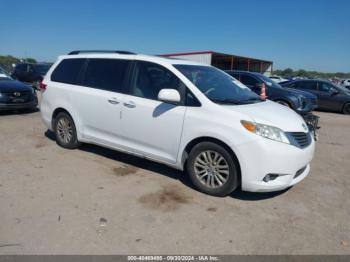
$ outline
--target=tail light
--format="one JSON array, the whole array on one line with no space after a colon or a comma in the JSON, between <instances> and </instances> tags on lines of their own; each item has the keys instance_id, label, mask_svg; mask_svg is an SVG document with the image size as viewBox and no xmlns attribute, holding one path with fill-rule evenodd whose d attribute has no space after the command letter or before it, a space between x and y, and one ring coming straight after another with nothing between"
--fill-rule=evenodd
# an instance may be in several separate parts
<instances>
[{"instance_id":1,"label":"tail light","mask_svg":"<svg viewBox=\"0 0 350 262\"><path fill-rule=\"evenodd\" d=\"M45 91L47 87L47 85L43 83L43 81L42 79L39 83L39 87L41 91Z\"/></svg>"}]
</instances>

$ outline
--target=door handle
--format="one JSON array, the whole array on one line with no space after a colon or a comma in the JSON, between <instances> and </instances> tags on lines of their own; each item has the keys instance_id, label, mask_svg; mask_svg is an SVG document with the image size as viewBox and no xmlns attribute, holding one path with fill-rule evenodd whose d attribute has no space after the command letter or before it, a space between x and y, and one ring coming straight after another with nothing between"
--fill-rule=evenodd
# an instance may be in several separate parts
<instances>
[{"instance_id":1,"label":"door handle","mask_svg":"<svg viewBox=\"0 0 350 262\"><path fill-rule=\"evenodd\" d=\"M136 104L132 101L128 101L130 102L124 102L124 106L128 107L129 108L135 108L136 106Z\"/></svg>"},{"instance_id":2,"label":"door handle","mask_svg":"<svg viewBox=\"0 0 350 262\"><path fill-rule=\"evenodd\" d=\"M109 99L108 102L111 104L116 105L114 104L119 104L119 100L118 102L116 98L111 98L113 99Z\"/></svg>"}]
</instances>

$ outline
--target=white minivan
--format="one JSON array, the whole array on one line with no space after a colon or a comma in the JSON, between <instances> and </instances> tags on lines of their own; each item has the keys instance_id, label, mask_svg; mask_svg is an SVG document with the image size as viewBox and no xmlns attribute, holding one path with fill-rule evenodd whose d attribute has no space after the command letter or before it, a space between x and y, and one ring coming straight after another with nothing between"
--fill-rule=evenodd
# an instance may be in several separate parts
<instances>
[{"instance_id":1,"label":"white minivan","mask_svg":"<svg viewBox=\"0 0 350 262\"><path fill-rule=\"evenodd\" d=\"M42 91L41 112L44 123L55 133L57 143L64 148L77 148L82 142L95 144L149 159L186 171L194 185L201 191L216 196L226 196L239 187L245 191L262 192L282 190L292 186L306 177L310 171L310 163L314 154L315 143L308 127L302 117L289 108L261 98L234 78L214 67L190 61L142 55L119 51L74 51L61 57L51 68L41 84Z\"/></svg>"}]
</instances>

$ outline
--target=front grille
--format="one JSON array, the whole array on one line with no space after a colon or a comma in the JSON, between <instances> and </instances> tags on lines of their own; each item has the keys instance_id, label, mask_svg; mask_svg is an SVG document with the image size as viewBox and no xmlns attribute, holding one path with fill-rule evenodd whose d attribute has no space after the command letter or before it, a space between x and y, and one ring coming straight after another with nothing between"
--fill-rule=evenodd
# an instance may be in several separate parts
<instances>
[{"instance_id":1,"label":"front grille","mask_svg":"<svg viewBox=\"0 0 350 262\"><path fill-rule=\"evenodd\" d=\"M289 132L287 134L291 143L292 144L300 148L305 148L311 144L312 137L311 137L310 133L296 132Z\"/></svg>"},{"instance_id":2,"label":"front grille","mask_svg":"<svg viewBox=\"0 0 350 262\"><path fill-rule=\"evenodd\" d=\"M7 103L16 103L17 100L21 102L21 103L30 101L32 96L31 95L31 91L21 91L17 92L3 92L2 95ZM17 95L14 94L17 93Z\"/></svg>"}]
</instances>

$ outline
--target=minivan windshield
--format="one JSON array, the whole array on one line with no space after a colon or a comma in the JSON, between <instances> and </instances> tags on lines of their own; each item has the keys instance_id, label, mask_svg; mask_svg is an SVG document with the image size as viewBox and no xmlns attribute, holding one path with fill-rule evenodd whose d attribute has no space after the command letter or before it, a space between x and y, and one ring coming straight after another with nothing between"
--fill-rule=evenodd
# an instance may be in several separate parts
<instances>
[{"instance_id":1,"label":"minivan windshield","mask_svg":"<svg viewBox=\"0 0 350 262\"><path fill-rule=\"evenodd\" d=\"M194 65L184 65L172 65L177 69L191 81L207 98L216 103L221 104L247 104L260 102L264 101L260 97L253 92L247 87L234 78L230 76L222 71L213 67L208 66Z\"/></svg>"}]
</instances>

